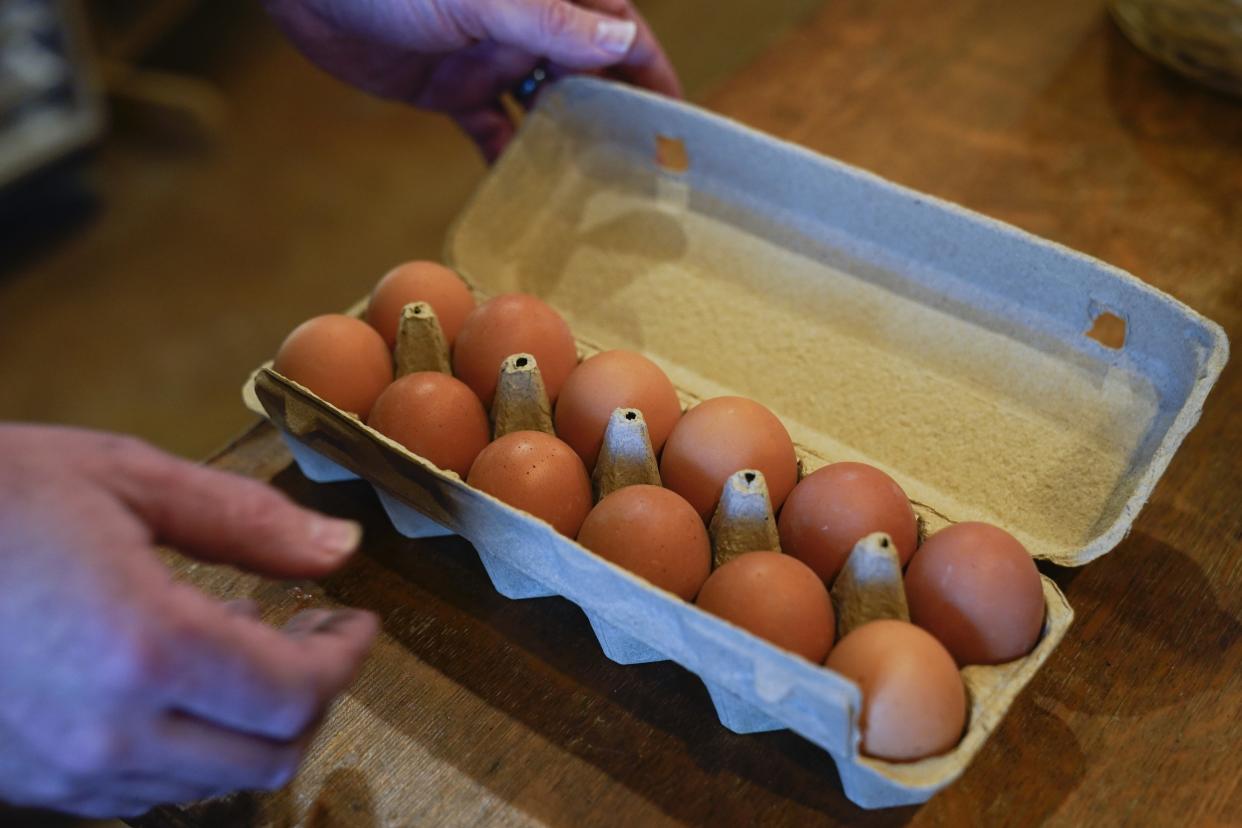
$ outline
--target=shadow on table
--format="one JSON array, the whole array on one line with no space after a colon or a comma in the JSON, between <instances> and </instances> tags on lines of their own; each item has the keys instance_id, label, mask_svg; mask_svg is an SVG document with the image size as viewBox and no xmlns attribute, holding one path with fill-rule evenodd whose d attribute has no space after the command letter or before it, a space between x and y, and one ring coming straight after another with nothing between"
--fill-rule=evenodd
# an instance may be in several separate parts
<instances>
[{"instance_id":1,"label":"shadow on table","mask_svg":"<svg viewBox=\"0 0 1242 828\"><path fill-rule=\"evenodd\" d=\"M1109 555L1090 564L1074 575L1069 597L1077 616L1069 638L1079 638L1076 648L1089 657L1092 652L1108 654L1100 662L1051 671L1048 680L1035 685L1038 692L1080 712L1131 716L1174 705L1182 705L1220 681L1220 666L1242 647L1242 623L1221 608L1211 582L1197 563L1181 551L1141 531L1135 533Z\"/></svg>"},{"instance_id":2,"label":"shadow on table","mask_svg":"<svg viewBox=\"0 0 1242 828\"><path fill-rule=\"evenodd\" d=\"M127 819L126 823L137 828L177 828L184 826L275 826L282 828L293 824L289 814L288 789L274 793L245 791L218 798L181 806L168 806L157 808L139 818Z\"/></svg>"},{"instance_id":3,"label":"shadow on table","mask_svg":"<svg viewBox=\"0 0 1242 828\"><path fill-rule=\"evenodd\" d=\"M937 822L947 825L982 825L1043 826L1060 809L1061 805L1082 783L1087 771L1086 757L1075 736L1066 723L1034 702L1030 693L1024 693L962 778L936 797Z\"/></svg>"},{"instance_id":4,"label":"shadow on table","mask_svg":"<svg viewBox=\"0 0 1242 828\"><path fill-rule=\"evenodd\" d=\"M311 809L306 823L309 828L337 828L344 825L353 828L371 828L380 824L375 812L374 798L364 775L356 769L340 768L331 773L324 782L321 794Z\"/></svg>"},{"instance_id":5,"label":"shadow on table","mask_svg":"<svg viewBox=\"0 0 1242 828\"><path fill-rule=\"evenodd\" d=\"M319 796L301 818L294 810L289 787L277 792L244 792L183 806L157 808L143 817L126 821L136 828L175 828L181 826L263 826L269 828L291 828L296 825L312 828L372 828L380 824L375 812L373 795L363 774L356 769L339 768L328 775L321 787Z\"/></svg>"}]
</instances>

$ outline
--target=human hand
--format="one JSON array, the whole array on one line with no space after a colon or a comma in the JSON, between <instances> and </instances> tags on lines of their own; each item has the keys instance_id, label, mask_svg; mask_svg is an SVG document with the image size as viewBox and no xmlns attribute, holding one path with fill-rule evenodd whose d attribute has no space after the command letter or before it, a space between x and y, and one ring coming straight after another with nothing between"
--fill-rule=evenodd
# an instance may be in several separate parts
<instances>
[{"instance_id":1,"label":"human hand","mask_svg":"<svg viewBox=\"0 0 1242 828\"><path fill-rule=\"evenodd\" d=\"M277 788L292 778L306 743L333 698L352 682L378 629L373 615L359 611L312 611L297 617L281 632L172 578L151 547L164 542L200 559L282 577L321 577L341 565L360 541L359 526L301 509L269 486L174 458L132 438L62 428L0 425L0 628L0 800L24 807L50 808L93 817L132 816L161 803L185 802L244 788Z\"/></svg>"},{"instance_id":2,"label":"human hand","mask_svg":"<svg viewBox=\"0 0 1242 828\"><path fill-rule=\"evenodd\" d=\"M264 0L269 11L286 33L313 62L337 77L374 94L405 101L425 109L446 113L474 140L490 163L502 150L516 130L500 102L501 96L546 58L558 69L596 72L677 98L682 94L677 75L651 31L629 0L476 0L384 0L362 3L349 0Z\"/></svg>"}]
</instances>

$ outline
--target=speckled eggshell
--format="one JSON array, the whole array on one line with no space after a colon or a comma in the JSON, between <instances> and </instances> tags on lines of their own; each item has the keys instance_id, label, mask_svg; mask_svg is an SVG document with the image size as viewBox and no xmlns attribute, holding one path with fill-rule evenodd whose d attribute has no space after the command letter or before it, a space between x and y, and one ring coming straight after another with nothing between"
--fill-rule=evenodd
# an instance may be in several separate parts
<instances>
[{"instance_id":1,"label":"speckled eggshell","mask_svg":"<svg viewBox=\"0 0 1242 828\"><path fill-rule=\"evenodd\" d=\"M440 372L417 372L395 380L377 399L368 418L368 425L442 468L455 472L465 478L477 456L490 440L489 420L476 395L462 382Z\"/></svg>"},{"instance_id":2,"label":"speckled eggshell","mask_svg":"<svg viewBox=\"0 0 1242 828\"><path fill-rule=\"evenodd\" d=\"M912 761L947 752L959 742L966 722L967 700L964 684L952 657L938 641L924 630L904 621L881 619L862 625L845 636L833 649L826 662L828 668L850 679L859 686L864 700L860 720L862 732L861 750L867 755L892 761Z\"/></svg>"},{"instance_id":3,"label":"speckled eggshell","mask_svg":"<svg viewBox=\"0 0 1242 828\"><path fill-rule=\"evenodd\" d=\"M427 261L412 261L399 266L387 273L377 284L368 302L365 318L382 336L391 350L395 345L403 308L408 304L421 301L429 303L436 314L447 345L452 348L465 319L475 308L475 300L468 287L456 272L438 263Z\"/></svg>"},{"instance_id":4,"label":"speckled eggshell","mask_svg":"<svg viewBox=\"0 0 1242 828\"><path fill-rule=\"evenodd\" d=\"M674 386L660 367L644 356L633 351L613 350L599 353L578 365L568 377L557 400L555 415L555 432L579 453L588 469L593 469L597 461L608 419L616 408L635 408L641 411L646 422L653 451L658 455L681 415L681 406Z\"/></svg>"},{"instance_id":5,"label":"speckled eggshell","mask_svg":"<svg viewBox=\"0 0 1242 828\"><path fill-rule=\"evenodd\" d=\"M355 318L339 314L327 314L307 320L292 331L281 344L272 367L278 373L304 386L316 395L340 409L366 419L376 399L393 379L393 364L389 350L381 336L367 324Z\"/></svg>"},{"instance_id":6,"label":"speckled eggshell","mask_svg":"<svg viewBox=\"0 0 1242 828\"><path fill-rule=\"evenodd\" d=\"M874 532L885 532L891 537L903 565L909 561L917 545L917 520L906 494L894 480L882 471L870 465L854 462L837 462L824 467L805 477L794 487L781 512L778 525L782 550L807 563L826 583L831 584L858 540Z\"/></svg>"},{"instance_id":7,"label":"speckled eggshell","mask_svg":"<svg viewBox=\"0 0 1242 828\"><path fill-rule=\"evenodd\" d=\"M685 497L706 521L710 518L728 477L739 470L756 468L764 474L774 511L779 509L794 486L797 478L797 459L792 441L783 424L769 409L750 399L734 396L723 396L704 401L689 410L677 423L665 444L660 469L664 485Z\"/></svg>"},{"instance_id":8,"label":"speckled eggshell","mask_svg":"<svg viewBox=\"0 0 1242 828\"><path fill-rule=\"evenodd\" d=\"M832 647L835 631L835 618L830 597L822 582L812 570L797 559L772 551L756 551L743 554L716 569L703 585L696 600L699 607L783 648L817 663L821 662Z\"/></svg>"},{"instance_id":9,"label":"speckled eggshell","mask_svg":"<svg viewBox=\"0 0 1242 828\"><path fill-rule=\"evenodd\" d=\"M626 486L604 497L588 515L578 535L579 543L604 558L687 600L693 600L711 570L711 549L708 534L696 511L679 495L662 487L642 484Z\"/></svg>"},{"instance_id":10,"label":"speckled eggshell","mask_svg":"<svg viewBox=\"0 0 1242 828\"><path fill-rule=\"evenodd\" d=\"M565 536L575 538L592 505L591 485L585 469L577 454L564 442L548 434L534 431L516 431L500 437L481 451L467 475L467 483L513 506L544 520Z\"/></svg>"},{"instance_id":11,"label":"speckled eggshell","mask_svg":"<svg viewBox=\"0 0 1242 828\"><path fill-rule=\"evenodd\" d=\"M552 307L532 295L514 293L498 296L479 306L466 318L453 350L453 373L475 391L486 408L490 409L498 381L500 366L505 358L518 353L529 353L536 359L550 402L555 402L564 383L577 364L576 345L567 323Z\"/></svg>"},{"instance_id":12,"label":"speckled eggshell","mask_svg":"<svg viewBox=\"0 0 1242 828\"><path fill-rule=\"evenodd\" d=\"M1023 656L1031 651L1039 639L1046 611L1041 579L1031 556L1019 541L1001 528L982 522L965 522L946 527L927 539L913 558L905 576L905 588L912 621L939 639L959 664L1000 664Z\"/></svg>"}]
</instances>

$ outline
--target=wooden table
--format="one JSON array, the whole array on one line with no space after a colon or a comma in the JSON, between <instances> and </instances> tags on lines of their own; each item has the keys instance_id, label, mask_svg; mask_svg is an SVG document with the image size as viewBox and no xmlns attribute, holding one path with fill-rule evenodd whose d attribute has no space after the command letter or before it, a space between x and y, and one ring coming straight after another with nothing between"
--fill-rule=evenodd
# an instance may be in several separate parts
<instances>
[{"instance_id":1,"label":"wooden table","mask_svg":"<svg viewBox=\"0 0 1242 828\"><path fill-rule=\"evenodd\" d=\"M273 584L224 570L182 565L181 572L220 596L254 595L277 624L304 606L342 602L380 613L385 633L359 682L330 718L299 780L282 793L153 814L145 825L307 822L314 825L545 823L560 825L757 824L1219 824L1242 821L1242 421L1242 370L1235 360L1127 541L1081 571L1050 570L1076 609L1078 622L961 780L923 806L864 813L845 800L829 757L789 732L741 737L722 729L699 681L670 663L621 668L603 657L581 612L562 599L510 601L495 594L471 549L458 539L411 543L394 534L369 489L361 484L314 485L301 478L269 427L249 431L212 462L272 482L299 500L366 524L365 552L346 571L317 585ZM1118 34L1099 4L1072 0L1017 4L969 0L839 0L708 99L708 106L756 127L1007 221L1131 270L1222 324L1236 342L1242 341L1242 106L1187 84L1145 59Z\"/></svg>"}]
</instances>

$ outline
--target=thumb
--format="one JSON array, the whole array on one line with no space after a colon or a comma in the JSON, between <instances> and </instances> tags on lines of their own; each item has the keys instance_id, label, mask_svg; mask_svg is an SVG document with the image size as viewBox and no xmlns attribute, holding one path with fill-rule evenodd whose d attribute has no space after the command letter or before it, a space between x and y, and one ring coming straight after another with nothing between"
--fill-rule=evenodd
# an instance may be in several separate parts
<instances>
[{"instance_id":1,"label":"thumb","mask_svg":"<svg viewBox=\"0 0 1242 828\"><path fill-rule=\"evenodd\" d=\"M447 0L460 27L472 37L521 48L531 54L546 57L571 69L592 69L613 65L625 58L639 33L635 22L584 9L564 0L511 0L507 2L478 2L474 0Z\"/></svg>"},{"instance_id":2,"label":"thumb","mask_svg":"<svg viewBox=\"0 0 1242 828\"><path fill-rule=\"evenodd\" d=\"M108 481L110 487L150 529L158 540L206 562L227 564L274 577L312 578L324 575L340 567L360 543L362 528L355 522L331 518L300 507L273 488L257 481L190 463L136 441L117 459L118 465Z\"/></svg>"}]
</instances>

